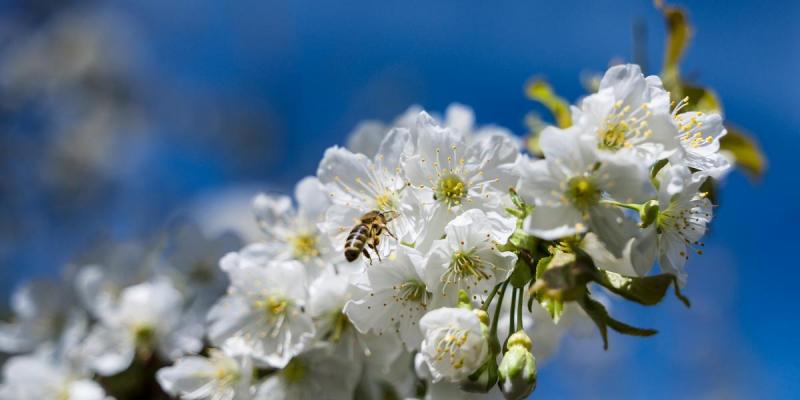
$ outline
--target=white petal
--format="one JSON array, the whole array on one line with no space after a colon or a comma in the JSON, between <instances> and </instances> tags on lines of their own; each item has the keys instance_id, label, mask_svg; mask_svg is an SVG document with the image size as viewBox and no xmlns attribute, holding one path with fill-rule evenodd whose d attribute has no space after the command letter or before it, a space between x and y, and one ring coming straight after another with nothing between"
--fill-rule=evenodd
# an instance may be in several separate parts
<instances>
[{"instance_id":1,"label":"white petal","mask_svg":"<svg viewBox=\"0 0 800 400\"><path fill-rule=\"evenodd\" d=\"M540 206L535 208L531 215L526 218L523 226L526 231L531 234L547 240L553 240L572 235L576 233L584 231L587 227L580 212L570 206L552 207Z\"/></svg>"}]
</instances>

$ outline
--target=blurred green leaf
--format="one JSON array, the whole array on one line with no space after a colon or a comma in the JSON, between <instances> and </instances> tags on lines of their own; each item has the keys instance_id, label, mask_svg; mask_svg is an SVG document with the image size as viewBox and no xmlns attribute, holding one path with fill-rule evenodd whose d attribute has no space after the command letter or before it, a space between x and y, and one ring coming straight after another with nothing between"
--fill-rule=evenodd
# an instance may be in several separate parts
<instances>
[{"instance_id":1,"label":"blurred green leaf","mask_svg":"<svg viewBox=\"0 0 800 400\"><path fill-rule=\"evenodd\" d=\"M664 297L670 285L674 286L676 296L689 308L690 302L686 297L682 295L677 284L677 280L675 276L671 274L663 274L641 277L632 277L626 276L613 272L601 269L597 269L595 273L595 281L610 291L621 296L626 299L645 305L654 305L659 303Z\"/></svg>"},{"instance_id":2,"label":"blurred green leaf","mask_svg":"<svg viewBox=\"0 0 800 400\"><path fill-rule=\"evenodd\" d=\"M527 97L544 105L553 115L557 126L563 128L568 127L572 125L569 103L564 99L560 97L554 92L552 88L545 80L538 78L534 78L525 85L525 93Z\"/></svg>"},{"instance_id":3,"label":"blurred green leaf","mask_svg":"<svg viewBox=\"0 0 800 400\"><path fill-rule=\"evenodd\" d=\"M608 350L608 327L622 334L637 336L651 336L657 334L657 330L635 327L614 319L609 314L603 304L591 298L587 292L582 298L578 299L578 303L595 323L599 330L603 341L604 349Z\"/></svg>"},{"instance_id":4,"label":"blurred green leaf","mask_svg":"<svg viewBox=\"0 0 800 400\"><path fill-rule=\"evenodd\" d=\"M679 83L679 64L692 35L692 29L688 21L685 10L679 7L666 5L661 0L655 2L657 8L659 8L664 16L667 27L667 41L665 50L662 77L665 84L669 87L673 87Z\"/></svg>"},{"instance_id":5,"label":"blurred green leaf","mask_svg":"<svg viewBox=\"0 0 800 400\"><path fill-rule=\"evenodd\" d=\"M720 144L722 149L730 152L734 157L737 165L741 167L748 173L757 178L762 176L766 168L766 159L758 145L752 137L741 130L730 125L726 125L727 134L721 138Z\"/></svg>"},{"instance_id":6,"label":"blurred green leaf","mask_svg":"<svg viewBox=\"0 0 800 400\"><path fill-rule=\"evenodd\" d=\"M688 97L688 104L685 111L698 111L706 113L710 113L714 112L719 113L722 111L722 105L713 89L681 83L681 91L682 95Z\"/></svg>"}]
</instances>

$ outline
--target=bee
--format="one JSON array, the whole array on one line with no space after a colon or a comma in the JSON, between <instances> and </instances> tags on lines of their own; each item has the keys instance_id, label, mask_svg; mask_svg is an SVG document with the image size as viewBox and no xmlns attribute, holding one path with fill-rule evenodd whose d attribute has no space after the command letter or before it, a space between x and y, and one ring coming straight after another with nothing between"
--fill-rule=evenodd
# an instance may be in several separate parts
<instances>
[{"instance_id":1,"label":"bee","mask_svg":"<svg viewBox=\"0 0 800 400\"><path fill-rule=\"evenodd\" d=\"M344 251L345 258L350 262L355 261L362 253L372 265L372 259L369 253L368 248L372 249L377 256L379 261L382 261L377 248L380 243L380 237L384 231L397 241L397 237L386 227L387 223L394 219L398 214L393 211L388 211L382 212L377 210L373 210L363 215L356 226L352 228L345 242Z\"/></svg>"}]
</instances>

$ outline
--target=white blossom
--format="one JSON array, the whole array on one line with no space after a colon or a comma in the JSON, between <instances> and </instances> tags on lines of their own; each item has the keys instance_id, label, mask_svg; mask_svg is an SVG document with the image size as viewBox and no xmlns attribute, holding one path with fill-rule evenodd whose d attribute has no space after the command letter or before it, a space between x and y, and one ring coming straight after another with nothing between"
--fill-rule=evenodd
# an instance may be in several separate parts
<instances>
[{"instance_id":1,"label":"white blossom","mask_svg":"<svg viewBox=\"0 0 800 400\"><path fill-rule=\"evenodd\" d=\"M411 196L400 163L405 148L410 145L409 133L407 129L398 128L391 131L383 141L377 154L372 158L338 147L327 149L318 169L317 176L328 192L332 205L327 211L324 222L319 227L330 237L337 252L343 251L346 236L355 225L359 223L362 216L371 211L390 212L395 215L386 227L401 241L414 244L422 229L418 205ZM396 244L396 240L383 240L379 252L387 255Z\"/></svg>"},{"instance_id":2,"label":"white blossom","mask_svg":"<svg viewBox=\"0 0 800 400\"><path fill-rule=\"evenodd\" d=\"M515 220L503 213L504 199L512 185L510 179L503 179L508 175L505 168L516 163L519 153L516 143L499 134L476 139L437 124L435 120L426 113L420 113L416 126L416 145L404 147L407 154L402 164L408 182L424 209L425 219L424 230L415 246L425 249L436 239L440 238L446 224L465 211L471 209L478 209L494 213L509 229L513 229Z\"/></svg>"},{"instance_id":3,"label":"white blossom","mask_svg":"<svg viewBox=\"0 0 800 400\"><path fill-rule=\"evenodd\" d=\"M642 200L648 184L645 168L638 164L627 164L609 160L605 161L598 159L589 142L582 139L579 131L571 129L561 131L554 128L547 128L541 133L540 144L546 159L533 161L521 165L520 174L519 191L521 196L535 205L533 212L525 221L525 229L530 233L544 239L550 240L585 232L589 227L593 214L601 215L608 212L609 207L601 204L601 200L607 198L623 202Z\"/></svg>"},{"instance_id":4,"label":"white blossom","mask_svg":"<svg viewBox=\"0 0 800 400\"><path fill-rule=\"evenodd\" d=\"M344 310L356 328L363 332L369 331L382 335L388 333L397 332L408 350L417 349L422 339L418 324L420 319L428 310L431 305L432 295L425 284L423 268L424 260L422 255L415 250L404 246L399 246L396 252L385 261L367 268L365 282L359 282L360 295L347 303Z\"/></svg>"},{"instance_id":5,"label":"white blossom","mask_svg":"<svg viewBox=\"0 0 800 400\"><path fill-rule=\"evenodd\" d=\"M192 400L210 399L215 400L245 400L253 398L254 392L251 384L253 373L252 361L246 356L232 357L217 349L211 349L208 357L198 356L191 356L178 359L174 365L160 369L157 373L157 379L162 388L172 396L179 396L183 399Z\"/></svg>"},{"instance_id":6,"label":"white blossom","mask_svg":"<svg viewBox=\"0 0 800 400\"><path fill-rule=\"evenodd\" d=\"M450 222L445 229L445 238L434 242L425 265L425 281L431 292L443 303L454 307L459 290L465 290L473 300L488 295L494 286L509 277L518 257L512 252L499 250L498 246L504 244L514 231L477 208L466 212Z\"/></svg>"},{"instance_id":7,"label":"white blossom","mask_svg":"<svg viewBox=\"0 0 800 400\"><path fill-rule=\"evenodd\" d=\"M611 159L624 162L639 162L647 166L670 155L677 147L677 131L672 123L672 116L670 112L670 94L663 89L661 80L656 76L645 77L638 65L627 64L615 66L609 69L601 80L598 92L585 97L572 111L574 124L569 130L579 131L581 136L590 142L590 148L602 159Z\"/></svg>"},{"instance_id":8,"label":"white blossom","mask_svg":"<svg viewBox=\"0 0 800 400\"><path fill-rule=\"evenodd\" d=\"M43 399L76 400L104 400L108 398L100 385L91 379L91 374L85 369L73 364L66 359L58 355L51 346L44 346L30 354L12 357L3 365L3 378L0 387L0 400L39 400Z\"/></svg>"},{"instance_id":9,"label":"white blossom","mask_svg":"<svg viewBox=\"0 0 800 400\"><path fill-rule=\"evenodd\" d=\"M712 205L705 192L700 192L700 187L708 176L700 172L691 173L688 168L680 166L672 166L661 170L657 177L661 183L658 195L659 211L657 219L643 234L643 239L656 246L659 265L664 271L676 275L681 284L685 284L687 277L683 267L689 258L690 251L701 255L703 244L700 240L704 235L713 213ZM656 237L655 244L651 237Z\"/></svg>"},{"instance_id":10,"label":"white blossom","mask_svg":"<svg viewBox=\"0 0 800 400\"><path fill-rule=\"evenodd\" d=\"M298 183L295 189L296 208L289 197L260 194L253 200L254 213L259 224L266 237L265 247L269 250L270 258L277 260L296 260L304 264L310 277L314 277L324 270L332 268L331 264L343 261L341 252L336 252L329 238L319 230L318 225L323 222L325 213L330 205L327 194L318 180L313 177L307 177Z\"/></svg>"},{"instance_id":11,"label":"white blossom","mask_svg":"<svg viewBox=\"0 0 800 400\"><path fill-rule=\"evenodd\" d=\"M421 347L421 351L435 382L443 379L453 382L457 382L467 377L479 368L488 359L488 342L483 332L479 318L471 311L459 308L439 308L428 313L421 319L420 324L424 337Z\"/></svg>"},{"instance_id":12,"label":"white blossom","mask_svg":"<svg viewBox=\"0 0 800 400\"><path fill-rule=\"evenodd\" d=\"M352 398L361 370L359 366L343 358L331 354L327 349L317 348L299 355L291 360L284 368L267 378L260 387L256 398L260 400L306 400L329 399L347 399Z\"/></svg>"},{"instance_id":13,"label":"white blossom","mask_svg":"<svg viewBox=\"0 0 800 400\"><path fill-rule=\"evenodd\" d=\"M243 342L242 348L257 362L274 367L284 367L292 357L300 353L310 345L315 333L311 318L302 309L308 299L306 277L302 264L295 261L282 261L260 262L244 252L227 254L221 262L231 281L229 293L218 302L209 312L208 317L209 324L208 334L212 343L221 347L232 340Z\"/></svg>"},{"instance_id":14,"label":"white blossom","mask_svg":"<svg viewBox=\"0 0 800 400\"><path fill-rule=\"evenodd\" d=\"M166 279L129 286L121 294L119 303L100 316L99 324L95 325L83 345L82 351L92 369L103 375L113 375L126 369L137 355L146 358L156 351L165 358L170 359L180 355L199 351L202 346L200 337L202 333L192 329L187 330L181 323L183 304L183 297Z\"/></svg>"},{"instance_id":15,"label":"white blossom","mask_svg":"<svg viewBox=\"0 0 800 400\"><path fill-rule=\"evenodd\" d=\"M14 315L13 321L7 322L0 322L0 351L11 353L18 353L31 351L41 344L52 341L56 341L66 332L76 329L82 329L89 322L86 313L74 305L75 296L70 287L65 285L47 281L33 281L15 290L12 296L10 305Z\"/></svg>"},{"instance_id":16,"label":"white blossom","mask_svg":"<svg viewBox=\"0 0 800 400\"><path fill-rule=\"evenodd\" d=\"M716 179L722 179L732 167L732 161L724 154L720 152L720 139L727 134L721 116L716 113L685 112L675 115L674 122L677 126L680 144L680 151L670 157L670 162L677 165L683 165L703 172Z\"/></svg>"}]
</instances>

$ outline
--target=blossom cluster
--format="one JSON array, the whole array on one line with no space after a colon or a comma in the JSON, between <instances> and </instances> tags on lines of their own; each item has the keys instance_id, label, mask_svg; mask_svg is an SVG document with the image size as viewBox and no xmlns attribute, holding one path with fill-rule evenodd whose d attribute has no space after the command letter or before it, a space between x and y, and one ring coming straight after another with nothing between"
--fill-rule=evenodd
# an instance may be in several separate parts
<instances>
[{"instance_id":1,"label":"blossom cluster","mask_svg":"<svg viewBox=\"0 0 800 400\"><path fill-rule=\"evenodd\" d=\"M15 354L4 366L0 399L103 399L133 390L123 385L152 374L163 392L182 399L485 398L525 399L537 385L536 357L546 356L570 322L595 321L606 342L606 329L643 336L655 333L610 318L591 283L626 299L648 305L660 301L670 284L688 305L678 289L686 283L685 264L692 254L702 253L702 240L713 213L707 193L710 181L722 179L733 163L720 149L719 140L726 133L720 115L686 111L687 99L672 99L657 76L644 76L637 65L619 65L607 70L597 90L571 107L571 127L546 127L537 137L541 154L528 153L518 138L500 126L476 126L471 110L455 104L440 118L414 107L391 124L361 124L345 146L328 148L315 175L299 181L293 197L261 193L253 201L254 216L263 233L261 240L246 244L231 235L208 237L191 225L172 235L156 252L133 248L115 248L101 265L87 265L70 272L63 285L27 285L12 298L15 320L0 326L0 350Z\"/></svg>"}]
</instances>

